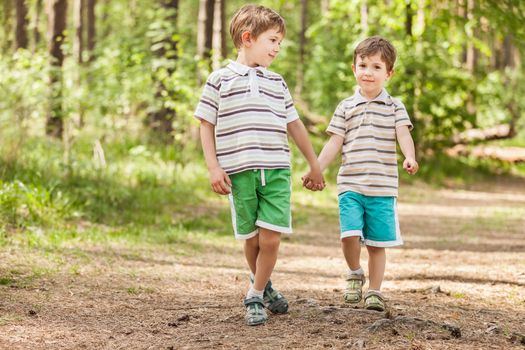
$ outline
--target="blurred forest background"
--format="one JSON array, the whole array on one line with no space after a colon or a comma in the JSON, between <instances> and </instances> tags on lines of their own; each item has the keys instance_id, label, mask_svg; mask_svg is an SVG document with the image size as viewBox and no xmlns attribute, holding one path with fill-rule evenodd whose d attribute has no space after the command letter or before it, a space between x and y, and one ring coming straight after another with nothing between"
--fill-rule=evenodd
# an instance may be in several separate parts
<instances>
[{"instance_id":1,"label":"blurred forest background","mask_svg":"<svg viewBox=\"0 0 525 350\"><path fill-rule=\"evenodd\" d=\"M192 117L203 83L210 72L236 56L228 31L230 16L246 1L228 0L3 0L0 7L0 225L5 239L8 231L57 224L76 218L97 222L139 220L156 223L155 212L183 193L190 193L192 200L199 200L198 191L207 191L207 176L199 147L198 124ZM288 30L280 55L271 68L284 76L293 91L294 99L318 152L326 138L324 130L338 101L352 93L355 86L351 65L354 45L366 36L381 35L391 40L398 50L396 73L388 86L390 93L404 101L415 124L414 136L422 169L419 178L440 185L463 184L500 175L521 176L525 173L525 83L525 2L516 0L317 0L265 0L257 3L272 7L286 18ZM300 157L294 157L297 170L305 169Z\"/></svg>"},{"instance_id":2,"label":"blurred forest background","mask_svg":"<svg viewBox=\"0 0 525 350\"><path fill-rule=\"evenodd\" d=\"M0 0L0 349L115 349L244 348L248 344L267 344L269 348L364 348L387 349L522 349L525 342L525 262L523 258L525 214L525 0L263 0L254 2L274 8L285 18L288 30L279 55L270 68L285 77L317 153L327 140L325 129L338 102L353 93L355 82L351 68L354 45L367 36L381 35L391 40L399 52L394 75L386 88L405 103L415 125L413 133L421 170L414 177L400 171L399 217L405 243L400 249L390 249L384 287L390 302L387 314L351 308L342 302L344 260L340 251L336 186L337 161L326 172L327 188L320 193L302 189L300 178L308 166L292 143L294 236L283 238L278 265L271 279L291 302L291 314L272 317L267 325L256 329L244 327L242 302L248 281L241 243L234 241L227 198L211 191L193 113L209 72L237 57L228 34L229 19L245 0Z\"/></svg>"}]
</instances>

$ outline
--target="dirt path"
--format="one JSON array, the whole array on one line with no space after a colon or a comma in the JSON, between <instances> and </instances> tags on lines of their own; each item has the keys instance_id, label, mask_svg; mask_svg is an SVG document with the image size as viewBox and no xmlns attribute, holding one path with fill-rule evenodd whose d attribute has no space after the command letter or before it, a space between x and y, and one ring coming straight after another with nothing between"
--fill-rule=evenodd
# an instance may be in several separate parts
<instances>
[{"instance_id":1,"label":"dirt path","mask_svg":"<svg viewBox=\"0 0 525 350\"><path fill-rule=\"evenodd\" d=\"M383 290L389 299L388 313L369 312L349 307L342 302L344 264L339 247L337 219L335 205L323 208L299 205L294 238L283 241L280 259L273 277L274 284L290 299L290 311L287 315L271 316L267 325L251 328L244 325L241 301L247 285L247 273L240 245L231 238L205 240L195 252L186 245L176 245L131 247L127 243L85 247L78 246L45 252L7 246L0 249L0 276L11 276L0 280L0 349L235 349L240 348L275 349L334 348L399 349L523 349L525 330L525 185L484 187L469 191L437 190L426 187L405 187L400 196L399 211L405 244L402 248L389 250L387 272ZM308 204L308 196L299 200ZM366 252L362 261L366 267Z\"/></svg>"}]
</instances>

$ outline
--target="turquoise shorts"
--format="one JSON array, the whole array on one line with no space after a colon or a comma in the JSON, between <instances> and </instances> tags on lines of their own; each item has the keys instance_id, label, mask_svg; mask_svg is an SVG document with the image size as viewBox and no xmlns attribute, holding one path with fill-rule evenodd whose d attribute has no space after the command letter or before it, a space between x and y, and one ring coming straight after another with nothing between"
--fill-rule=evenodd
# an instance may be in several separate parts
<instances>
[{"instance_id":1,"label":"turquoise shorts","mask_svg":"<svg viewBox=\"0 0 525 350\"><path fill-rule=\"evenodd\" d=\"M339 195L339 204L341 239L354 236L359 236L365 245L379 247L390 247L402 245L403 243L400 232L396 204L396 197L390 196L367 196L356 192L348 191Z\"/></svg>"},{"instance_id":2,"label":"turquoise shorts","mask_svg":"<svg viewBox=\"0 0 525 350\"><path fill-rule=\"evenodd\" d=\"M290 203L291 191L291 182L290 169L258 169L256 170L249 170L230 175L232 183L232 192L229 196L233 226L236 239L248 239L258 234L259 227L282 233L292 234L291 219L291 207Z\"/></svg>"}]
</instances>

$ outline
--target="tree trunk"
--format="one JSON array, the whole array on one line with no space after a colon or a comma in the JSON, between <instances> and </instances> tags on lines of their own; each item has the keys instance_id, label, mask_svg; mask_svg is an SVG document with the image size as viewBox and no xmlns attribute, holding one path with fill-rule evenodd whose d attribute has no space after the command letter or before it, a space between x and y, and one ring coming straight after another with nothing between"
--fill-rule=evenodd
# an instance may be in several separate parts
<instances>
[{"instance_id":1,"label":"tree trunk","mask_svg":"<svg viewBox=\"0 0 525 350\"><path fill-rule=\"evenodd\" d=\"M213 22L213 56L212 61L213 69L218 69L220 66L221 60L227 57L226 39L225 30L225 0L215 0L215 4Z\"/></svg>"},{"instance_id":2,"label":"tree trunk","mask_svg":"<svg viewBox=\"0 0 525 350\"><path fill-rule=\"evenodd\" d=\"M64 112L62 106L62 68L64 56L61 46L64 40L64 31L66 27L67 0L49 0L48 9L49 31L48 35L49 39L48 44L48 49L51 59L50 86L51 86L50 107L47 118L46 129L47 134L58 138L62 137L63 131L63 122Z\"/></svg>"},{"instance_id":3,"label":"tree trunk","mask_svg":"<svg viewBox=\"0 0 525 350\"><path fill-rule=\"evenodd\" d=\"M43 4L43 0L36 0L35 7L35 21L33 29L33 44L32 51L36 53L36 51L41 39L40 26L40 21L42 10Z\"/></svg>"},{"instance_id":4,"label":"tree trunk","mask_svg":"<svg viewBox=\"0 0 525 350\"><path fill-rule=\"evenodd\" d=\"M15 48L17 49L22 48L27 49L28 45L28 39L27 30L28 18L27 20L28 13L28 9L25 0L16 0L16 27Z\"/></svg>"},{"instance_id":5,"label":"tree trunk","mask_svg":"<svg viewBox=\"0 0 525 350\"><path fill-rule=\"evenodd\" d=\"M360 9L361 15L361 28L362 32L366 35L368 35L369 28L368 25L368 10L367 1L365 0L363 0L361 6L361 11Z\"/></svg>"},{"instance_id":6,"label":"tree trunk","mask_svg":"<svg viewBox=\"0 0 525 350\"><path fill-rule=\"evenodd\" d=\"M87 0L87 10L86 8L87 16L87 49L89 53L89 61L92 62L95 58L94 50L96 45L96 16L95 14L96 0Z\"/></svg>"},{"instance_id":7,"label":"tree trunk","mask_svg":"<svg viewBox=\"0 0 525 350\"><path fill-rule=\"evenodd\" d=\"M327 14L330 9L330 1L328 0L321 0L320 3L320 9L321 17Z\"/></svg>"},{"instance_id":8,"label":"tree trunk","mask_svg":"<svg viewBox=\"0 0 525 350\"><path fill-rule=\"evenodd\" d=\"M295 94L297 95L301 95L304 84L304 62L306 42L307 19L308 13L308 0L301 0L301 23L299 35L299 58L296 75L297 83L296 81Z\"/></svg>"},{"instance_id":9,"label":"tree trunk","mask_svg":"<svg viewBox=\"0 0 525 350\"><path fill-rule=\"evenodd\" d=\"M411 2L412 1L408 0L406 2L405 13L406 17L405 22L405 31L406 35L411 37L412 35L413 15L413 11L411 6Z\"/></svg>"},{"instance_id":10,"label":"tree trunk","mask_svg":"<svg viewBox=\"0 0 525 350\"><path fill-rule=\"evenodd\" d=\"M80 66L83 62L82 56L84 48L84 18L85 0L75 0L74 5L74 22L76 34L74 44L74 50L77 61Z\"/></svg>"},{"instance_id":11,"label":"tree trunk","mask_svg":"<svg viewBox=\"0 0 525 350\"><path fill-rule=\"evenodd\" d=\"M200 58L206 59L210 59L213 39L213 28L214 6L215 8L214 0L200 0L199 11L198 33L197 40L197 52Z\"/></svg>"},{"instance_id":12,"label":"tree trunk","mask_svg":"<svg viewBox=\"0 0 525 350\"><path fill-rule=\"evenodd\" d=\"M466 68L469 72L473 73L475 69L476 63L476 51L472 40L468 40L467 45L465 59ZM475 4L474 0L467 0L466 6L465 17L469 22L473 20L474 15L473 14Z\"/></svg>"},{"instance_id":13,"label":"tree trunk","mask_svg":"<svg viewBox=\"0 0 525 350\"><path fill-rule=\"evenodd\" d=\"M162 103L161 107L148 115L147 121L151 130L163 139L168 139L173 130L172 123L176 116L176 112L171 108L166 107L165 103ZM177 60L177 42L173 40L172 33L167 33L161 41L153 44L159 48L154 52L155 56L162 59ZM166 19L169 23L177 23L179 0L162 0L161 5L168 15ZM154 80L156 80L156 91L155 96L157 100L163 102L167 96L171 95L169 89L165 84L163 79L154 74ZM160 68L167 70L169 77L175 72L175 64L169 64ZM164 45L159 45L161 43Z\"/></svg>"},{"instance_id":14,"label":"tree trunk","mask_svg":"<svg viewBox=\"0 0 525 350\"><path fill-rule=\"evenodd\" d=\"M514 49L512 35L510 34L506 36L505 37L503 44L503 66L506 67L515 67L514 54Z\"/></svg>"}]
</instances>

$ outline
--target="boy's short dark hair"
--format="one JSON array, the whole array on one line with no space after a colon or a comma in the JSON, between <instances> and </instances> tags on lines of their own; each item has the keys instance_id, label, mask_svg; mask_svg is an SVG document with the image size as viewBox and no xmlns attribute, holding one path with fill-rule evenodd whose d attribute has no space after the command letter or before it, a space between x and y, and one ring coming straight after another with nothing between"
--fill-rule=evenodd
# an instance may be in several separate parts
<instances>
[{"instance_id":1,"label":"boy's short dark hair","mask_svg":"<svg viewBox=\"0 0 525 350\"><path fill-rule=\"evenodd\" d=\"M230 23L230 34L236 48L240 48L242 44L242 33L247 31L251 33L252 37L255 39L262 33L270 29L275 28L284 36L286 33L286 28L284 19L275 11L267 7L250 4L242 7L235 13Z\"/></svg>"},{"instance_id":2,"label":"boy's short dark hair","mask_svg":"<svg viewBox=\"0 0 525 350\"><path fill-rule=\"evenodd\" d=\"M396 51L393 45L387 40L379 36L373 36L364 40L358 44L354 51L354 55L353 62L355 66L357 57L363 58L375 55L375 54L380 53L382 60L386 63L386 67L388 72L393 69L396 58Z\"/></svg>"}]
</instances>

